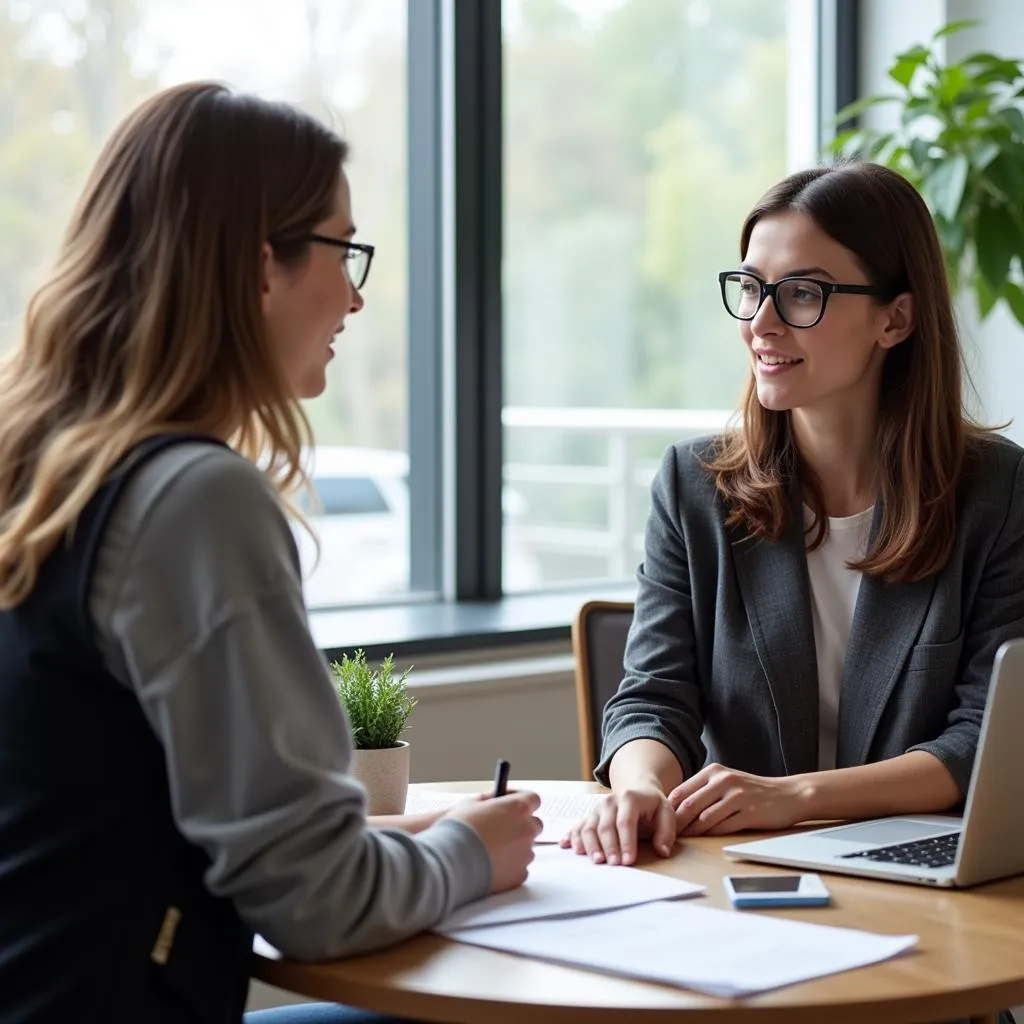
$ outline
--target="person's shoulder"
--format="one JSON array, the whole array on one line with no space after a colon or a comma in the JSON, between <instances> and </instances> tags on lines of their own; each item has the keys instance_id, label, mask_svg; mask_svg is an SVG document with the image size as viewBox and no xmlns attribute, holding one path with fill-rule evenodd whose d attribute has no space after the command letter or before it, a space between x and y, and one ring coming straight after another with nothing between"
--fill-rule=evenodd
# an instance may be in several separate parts
<instances>
[{"instance_id":1,"label":"person's shoulder","mask_svg":"<svg viewBox=\"0 0 1024 1024\"><path fill-rule=\"evenodd\" d=\"M969 438L963 469L958 489L958 514L959 528L970 533L979 531L983 534L1000 531L1009 520L1019 520L1024 514L1024 448L1009 438L994 432L979 432Z\"/></svg>"},{"instance_id":2,"label":"person's shoulder","mask_svg":"<svg viewBox=\"0 0 1024 1024\"><path fill-rule=\"evenodd\" d=\"M119 503L122 528L127 527L130 533L140 533L151 527L163 533L168 524L179 537L200 533L206 535L230 535L233 545L244 541L246 536L265 537L266 531L286 524L282 507L270 481L251 461L222 444L196 440L186 440L166 446L130 467L131 478Z\"/></svg>"},{"instance_id":3,"label":"person's shoulder","mask_svg":"<svg viewBox=\"0 0 1024 1024\"><path fill-rule=\"evenodd\" d=\"M968 445L968 457L983 466L990 466L995 469L1009 465L1018 466L1024 456L1024 447L1004 434L989 430L981 430L969 436Z\"/></svg>"},{"instance_id":4,"label":"person's shoulder","mask_svg":"<svg viewBox=\"0 0 1024 1024\"><path fill-rule=\"evenodd\" d=\"M666 452L663 469L673 472L679 479L680 483L689 486L707 486L714 487L714 472L710 467L717 455L722 449L725 439L723 434L700 436L679 441L669 446Z\"/></svg>"},{"instance_id":5,"label":"person's shoulder","mask_svg":"<svg viewBox=\"0 0 1024 1024\"><path fill-rule=\"evenodd\" d=\"M130 488L142 505L151 505L159 501L174 506L175 511L185 513L196 508L244 509L249 502L260 504L268 500L276 505L275 491L264 474L249 460L222 444L198 440L187 440L169 445L146 457L132 472Z\"/></svg>"},{"instance_id":6,"label":"person's shoulder","mask_svg":"<svg viewBox=\"0 0 1024 1024\"><path fill-rule=\"evenodd\" d=\"M975 492L1001 491L1007 486L1012 487L1024 461L1024 447L1004 435L991 431L979 431L969 437L965 456L963 481L968 491Z\"/></svg>"}]
</instances>

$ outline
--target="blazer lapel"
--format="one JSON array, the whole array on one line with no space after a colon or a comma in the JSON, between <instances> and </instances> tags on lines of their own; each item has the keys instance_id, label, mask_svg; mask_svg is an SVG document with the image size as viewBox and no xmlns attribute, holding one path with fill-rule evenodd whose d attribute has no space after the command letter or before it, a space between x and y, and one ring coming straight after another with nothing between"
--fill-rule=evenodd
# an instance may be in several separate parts
<instances>
[{"instance_id":1,"label":"blazer lapel","mask_svg":"<svg viewBox=\"0 0 1024 1024\"><path fill-rule=\"evenodd\" d=\"M791 529L780 541L751 537L739 528L732 549L738 583L756 652L767 679L777 714L782 763L787 774L816 771L818 752L818 691L817 668L806 559L802 501L797 488L792 501Z\"/></svg>"},{"instance_id":2,"label":"blazer lapel","mask_svg":"<svg viewBox=\"0 0 1024 1024\"><path fill-rule=\"evenodd\" d=\"M936 580L936 575L915 583L891 584L874 577L864 576L860 585L845 662L841 687L837 744L837 767L849 767L866 763L880 719L905 662L919 634L934 591ZM874 541L881 518L880 501L874 516L869 543Z\"/></svg>"}]
</instances>

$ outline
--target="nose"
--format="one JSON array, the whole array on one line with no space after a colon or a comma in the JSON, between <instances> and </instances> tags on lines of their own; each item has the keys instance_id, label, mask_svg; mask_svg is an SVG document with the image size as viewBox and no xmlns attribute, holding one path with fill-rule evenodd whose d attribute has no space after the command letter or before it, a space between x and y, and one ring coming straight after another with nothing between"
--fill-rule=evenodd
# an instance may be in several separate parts
<instances>
[{"instance_id":1,"label":"nose","mask_svg":"<svg viewBox=\"0 0 1024 1024\"><path fill-rule=\"evenodd\" d=\"M756 314L750 322L752 332L758 336L766 336L784 332L786 325L781 319L775 306L772 296L766 294Z\"/></svg>"},{"instance_id":2,"label":"nose","mask_svg":"<svg viewBox=\"0 0 1024 1024\"><path fill-rule=\"evenodd\" d=\"M353 287L349 313L356 313L362 310L365 304L365 301L360 290Z\"/></svg>"}]
</instances>

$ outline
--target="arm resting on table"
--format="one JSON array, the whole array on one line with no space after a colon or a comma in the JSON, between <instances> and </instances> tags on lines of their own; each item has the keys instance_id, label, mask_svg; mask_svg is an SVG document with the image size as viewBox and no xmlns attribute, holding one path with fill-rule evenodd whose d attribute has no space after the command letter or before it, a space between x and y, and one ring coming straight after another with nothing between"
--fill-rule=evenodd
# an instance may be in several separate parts
<instances>
[{"instance_id":1,"label":"arm resting on table","mask_svg":"<svg viewBox=\"0 0 1024 1024\"><path fill-rule=\"evenodd\" d=\"M935 757L927 752L915 750L887 760L860 766L793 776L803 811L800 820L860 819L912 813L941 813L952 809L962 798L960 787L948 769Z\"/></svg>"}]
</instances>

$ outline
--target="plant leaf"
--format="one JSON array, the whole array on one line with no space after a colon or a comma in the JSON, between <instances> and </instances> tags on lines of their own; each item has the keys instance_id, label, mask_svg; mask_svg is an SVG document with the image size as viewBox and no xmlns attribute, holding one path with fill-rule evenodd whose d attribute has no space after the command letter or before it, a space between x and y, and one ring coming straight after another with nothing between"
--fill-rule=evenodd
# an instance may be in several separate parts
<instances>
[{"instance_id":1,"label":"plant leaf","mask_svg":"<svg viewBox=\"0 0 1024 1024\"><path fill-rule=\"evenodd\" d=\"M1009 106L996 111L994 116L1001 122L1010 128L1013 135L1019 139L1024 140L1024 115L1019 108L1013 106Z\"/></svg>"},{"instance_id":2,"label":"plant leaf","mask_svg":"<svg viewBox=\"0 0 1024 1024\"><path fill-rule=\"evenodd\" d=\"M969 167L967 157L960 152L947 159L937 162L934 168L925 178L923 184L925 193L931 200L935 211L950 221L954 220L963 198Z\"/></svg>"},{"instance_id":3,"label":"plant leaf","mask_svg":"<svg viewBox=\"0 0 1024 1024\"><path fill-rule=\"evenodd\" d=\"M919 170L923 171L930 162L931 143L927 140L918 137L911 140L909 151L910 158Z\"/></svg>"},{"instance_id":4,"label":"plant leaf","mask_svg":"<svg viewBox=\"0 0 1024 1024\"><path fill-rule=\"evenodd\" d=\"M866 155L868 160L877 160L886 147L889 146L893 139L893 133L881 133L874 138L866 150Z\"/></svg>"},{"instance_id":5,"label":"plant leaf","mask_svg":"<svg viewBox=\"0 0 1024 1024\"><path fill-rule=\"evenodd\" d=\"M991 64L973 76L974 83L978 85L987 85L995 83L1002 83L1008 85L1014 85L1020 78L1022 73L1020 64L1016 61L1006 60Z\"/></svg>"},{"instance_id":6,"label":"plant leaf","mask_svg":"<svg viewBox=\"0 0 1024 1024\"><path fill-rule=\"evenodd\" d=\"M986 205L979 210L976 226L974 242L978 270L994 292L999 293L1006 281L1012 259L1021 246L1021 239L1013 221L1002 206Z\"/></svg>"},{"instance_id":7,"label":"plant leaf","mask_svg":"<svg viewBox=\"0 0 1024 1024\"><path fill-rule=\"evenodd\" d=\"M1011 311L1020 325L1024 326L1024 292L1019 285L1007 280L1001 293L1001 297L1005 299Z\"/></svg>"},{"instance_id":8,"label":"plant leaf","mask_svg":"<svg viewBox=\"0 0 1024 1024\"><path fill-rule=\"evenodd\" d=\"M828 144L826 148L827 152L842 156L851 156L856 154L862 146L862 141L867 134L857 129L849 129L837 134Z\"/></svg>"},{"instance_id":9,"label":"plant leaf","mask_svg":"<svg viewBox=\"0 0 1024 1024\"><path fill-rule=\"evenodd\" d=\"M934 219L937 232L940 238L944 252L949 260L958 264L962 257L965 245L966 233L962 219L950 221L941 216L936 216Z\"/></svg>"},{"instance_id":10,"label":"plant leaf","mask_svg":"<svg viewBox=\"0 0 1024 1024\"><path fill-rule=\"evenodd\" d=\"M988 167L991 162L1000 154L1001 148L997 143L990 141L982 144L975 150L971 153L969 158L972 167L977 171L981 171Z\"/></svg>"},{"instance_id":11,"label":"plant leaf","mask_svg":"<svg viewBox=\"0 0 1024 1024\"><path fill-rule=\"evenodd\" d=\"M832 120L833 124L842 124L857 117L864 111L873 106L885 103L901 101L902 97L897 94L878 94L863 97L846 105L838 111Z\"/></svg>"},{"instance_id":12,"label":"plant leaf","mask_svg":"<svg viewBox=\"0 0 1024 1024\"><path fill-rule=\"evenodd\" d=\"M991 312L999 298L998 294L992 290L982 275L979 273L974 275L973 284L980 318L984 320Z\"/></svg>"},{"instance_id":13,"label":"plant leaf","mask_svg":"<svg viewBox=\"0 0 1024 1024\"><path fill-rule=\"evenodd\" d=\"M905 127L922 116L930 116L941 117L935 102L931 97L918 96L908 100L903 106L900 117L901 124Z\"/></svg>"},{"instance_id":14,"label":"plant leaf","mask_svg":"<svg viewBox=\"0 0 1024 1024\"><path fill-rule=\"evenodd\" d=\"M895 63L889 68L888 77L907 89L918 68L927 61L931 54L925 46L917 46L897 56Z\"/></svg>"},{"instance_id":15,"label":"plant leaf","mask_svg":"<svg viewBox=\"0 0 1024 1024\"><path fill-rule=\"evenodd\" d=\"M962 63L967 66L980 65L992 65L1002 63L1005 59L989 51L978 51L968 55L963 59Z\"/></svg>"},{"instance_id":16,"label":"plant leaf","mask_svg":"<svg viewBox=\"0 0 1024 1024\"><path fill-rule=\"evenodd\" d=\"M961 19L946 24L939 28L932 36L932 40L937 40L951 34L957 33L966 29L980 25L980 21L976 19Z\"/></svg>"},{"instance_id":17,"label":"plant leaf","mask_svg":"<svg viewBox=\"0 0 1024 1024\"><path fill-rule=\"evenodd\" d=\"M1017 202L1024 193L1024 147L1013 146L1000 149L1000 153L985 168L984 177L1008 204Z\"/></svg>"},{"instance_id":18,"label":"plant leaf","mask_svg":"<svg viewBox=\"0 0 1024 1024\"><path fill-rule=\"evenodd\" d=\"M967 87L969 83L967 74L964 68L958 64L954 64L941 69L939 73L938 89L940 101L947 104L954 102L957 98Z\"/></svg>"},{"instance_id":19,"label":"plant leaf","mask_svg":"<svg viewBox=\"0 0 1024 1024\"><path fill-rule=\"evenodd\" d=\"M968 111L980 109L983 113L988 108L994 98L992 93L987 89L978 87L976 81L971 81L960 91L953 102L955 107L967 107Z\"/></svg>"},{"instance_id":20,"label":"plant leaf","mask_svg":"<svg viewBox=\"0 0 1024 1024\"><path fill-rule=\"evenodd\" d=\"M984 97L976 99L968 105L967 109L964 113L964 120L968 123L972 122L989 115L992 98L987 92Z\"/></svg>"}]
</instances>

